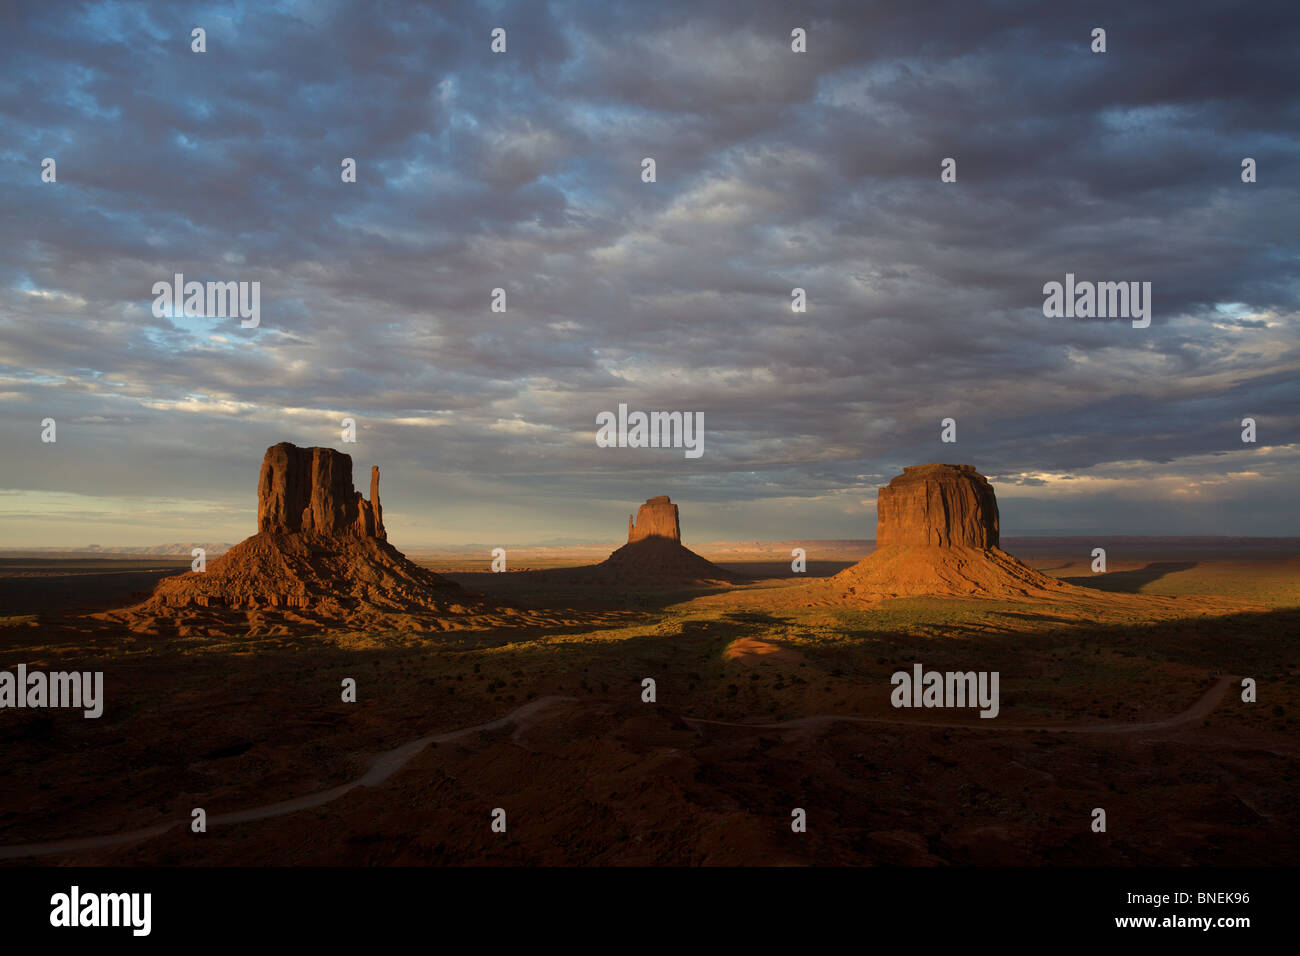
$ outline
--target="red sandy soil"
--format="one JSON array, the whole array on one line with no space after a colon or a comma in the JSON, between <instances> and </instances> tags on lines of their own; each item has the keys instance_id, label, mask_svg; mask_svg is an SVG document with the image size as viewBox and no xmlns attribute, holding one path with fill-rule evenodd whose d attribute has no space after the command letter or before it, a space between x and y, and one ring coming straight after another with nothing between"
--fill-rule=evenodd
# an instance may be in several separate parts
<instances>
[{"instance_id":1,"label":"red sandy soil","mask_svg":"<svg viewBox=\"0 0 1300 956\"><path fill-rule=\"evenodd\" d=\"M723 654L723 659L727 661L738 661L747 665L799 664L804 658L798 651L777 644L751 637L738 639L727 646Z\"/></svg>"},{"instance_id":2,"label":"red sandy soil","mask_svg":"<svg viewBox=\"0 0 1300 956\"><path fill-rule=\"evenodd\" d=\"M912 547L891 546L879 549L855 565L832 578L831 585L841 589L844 598L872 600L929 595L975 596L994 598L1027 598L1049 600L1075 588L1035 570L998 548L981 549L962 547Z\"/></svg>"}]
</instances>

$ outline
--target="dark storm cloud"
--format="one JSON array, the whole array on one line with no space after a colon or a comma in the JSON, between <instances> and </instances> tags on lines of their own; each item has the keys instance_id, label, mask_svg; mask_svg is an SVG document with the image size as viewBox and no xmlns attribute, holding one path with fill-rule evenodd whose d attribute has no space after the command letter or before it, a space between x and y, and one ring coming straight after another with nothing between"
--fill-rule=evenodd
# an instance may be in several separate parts
<instances>
[{"instance_id":1,"label":"dark storm cloud","mask_svg":"<svg viewBox=\"0 0 1300 956\"><path fill-rule=\"evenodd\" d=\"M1296 302L1300 103L1292 78L1300 21L1292 5L967 4L681 3L18 5L0 39L2 258L0 262L0 441L26 449L48 415L61 423L58 447L6 457L0 488L125 500L176 496L251 511L250 485L262 448L278 440L337 445L340 417L355 416L362 430L353 457L384 465L391 511L424 540L485 540L511 526L524 538L615 535L630 504L662 490L688 502L712 502L691 525L701 537L785 538L869 535L875 488L906 463L964 460L999 478L1008 529L1146 531L1300 532L1291 491L1300 425ZM595 414L618 405L704 411L706 455L595 448ZM1082 279L1151 281L1152 327L1043 318L1041 286L1072 272ZM226 320L154 318L150 287L180 271L189 279L261 281L262 327ZM14 505L4 531L39 544L38 509ZM174 537L237 536L247 528L206 526ZM790 53L791 27L808 28L808 54ZM1244 416L1259 420L1259 445L1239 441ZM1259 161L1259 183L1240 183L1241 157ZM943 417L958 420L958 444L938 443ZM958 183L939 183L939 161L957 158ZM1108 30L1107 54L1087 50L1092 27ZM58 160L58 184L38 180L43 156ZM206 27L208 53L190 53L191 27ZM808 290L808 314L790 313L792 287ZM494 26L508 29L508 53L488 51ZM339 182L342 157L357 159L358 183ZM642 157L657 159L658 183L640 182ZM487 309L496 286L508 290L508 313Z\"/></svg>"}]
</instances>

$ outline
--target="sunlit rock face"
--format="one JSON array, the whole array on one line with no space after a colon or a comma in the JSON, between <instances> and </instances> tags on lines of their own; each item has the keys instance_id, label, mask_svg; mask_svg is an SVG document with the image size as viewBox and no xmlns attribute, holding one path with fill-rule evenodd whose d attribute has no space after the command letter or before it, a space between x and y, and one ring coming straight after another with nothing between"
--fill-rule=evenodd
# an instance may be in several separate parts
<instances>
[{"instance_id":1,"label":"sunlit rock face","mask_svg":"<svg viewBox=\"0 0 1300 956\"><path fill-rule=\"evenodd\" d=\"M895 546L976 548L982 550L999 547L999 515L994 491L988 480L969 465L929 464L908 467L878 492L876 545L878 549Z\"/></svg>"},{"instance_id":2,"label":"sunlit rock face","mask_svg":"<svg viewBox=\"0 0 1300 956\"><path fill-rule=\"evenodd\" d=\"M639 507L635 520L629 515L628 543L632 543L652 537L664 538L676 542L680 542L680 528L678 506L671 503L669 496L658 496L649 499Z\"/></svg>"}]
</instances>

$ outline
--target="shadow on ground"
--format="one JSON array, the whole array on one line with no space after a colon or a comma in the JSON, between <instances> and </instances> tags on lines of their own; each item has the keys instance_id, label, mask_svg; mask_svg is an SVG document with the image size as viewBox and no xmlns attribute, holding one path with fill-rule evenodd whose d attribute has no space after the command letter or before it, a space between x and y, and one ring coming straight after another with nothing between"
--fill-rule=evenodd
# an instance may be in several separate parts
<instances>
[{"instance_id":1,"label":"shadow on ground","mask_svg":"<svg viewBox=\"0 0 1300 956\"><path fill-rule=\"evenodd\" d=\"M1107 592L1132 593L1141 593L1145 586L1170 574L1189 570L1197 566L1197 562L1157 562L1140 569L1079 577L1069 577L1060 579L1074 585Z\"/></svg>"}]
</instances>

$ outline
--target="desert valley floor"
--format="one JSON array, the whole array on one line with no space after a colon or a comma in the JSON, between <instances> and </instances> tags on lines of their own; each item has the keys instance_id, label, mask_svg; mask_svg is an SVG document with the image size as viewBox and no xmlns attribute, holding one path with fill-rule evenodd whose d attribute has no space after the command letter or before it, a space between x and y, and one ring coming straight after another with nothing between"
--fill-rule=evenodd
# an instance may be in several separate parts
<instances>
[{"instance_id":1,"label":"desert valley floor","mask_svg":"<svg viewBox=\"0 0 1300 956\"><path fill-rule=\"evenodd\" d=\"M329 629L313 633L137 633L84 615L129 603L189 561L10 557L0 560L0 666L104 671L107 706L100 720L65 710L8 710L0 717L0 859L4 864L441 865L559 864L635 865L1292 864L1299 862L1300 542L1277 539L1266 545L1181 539L1110 544L1110 572L1091 574L1088 541L1026 539L1004 545L1035 569L1116 601L908 598L855 606L819 598L818 582L863 557L850 549L809 548L807 574L792 576L786 551L700 550L746 583L666 590L592 584L559 569L584 559L511 553L512 571L490 574L483 558L417 553L411 557L489 600L449 628ZM974 711L893 709L889 675L919 662L928 669L1000 671L1001 714L987 721ZM1241 701L1241 677L1257 680L1258 702ZM807 810L807 833L791 832L791 808ZM190 832L192 808L207 812L208 832ZM358 702L341 702L341 680L357 680ZM508 832L491 832L492 809L506 809ZM1091 832L1092 810L1106 809L1107 833ZM657 681L657 702L641 702L643 678Z\"/></svg>"}]
</instances>

